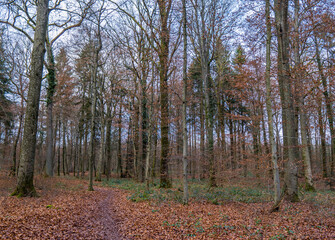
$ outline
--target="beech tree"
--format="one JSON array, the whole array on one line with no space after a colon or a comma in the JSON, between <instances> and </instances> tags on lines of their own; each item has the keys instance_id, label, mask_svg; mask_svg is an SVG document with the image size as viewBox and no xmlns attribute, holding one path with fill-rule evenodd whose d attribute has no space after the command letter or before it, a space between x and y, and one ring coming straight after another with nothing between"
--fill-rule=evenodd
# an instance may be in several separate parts
<instances>
[{"instance_id":1,"label":"beech tree","mask_svg":"<svg viewBox=\"0 0 335 240\"><path fill-rule=\"evenodd\" d=\"M266 30L266 37L267 35L266 44L266 70L265 74L266 74L265 78L266 84L266 106L268 118L269 137L270 141L273 172L274 188L275 188L274 195L274 201L277 202L280 197L280 183L278 163L277 150L277 146L275 141L273 123L273 118L271 98L271 77L270 73L271 69L271 44L272 34L271 30L270 7L270 0L266 0L265 12Z\"/></svg>"},{"instance_id":2,"label":"beech tree","mask_svg":"<svg viewBox=\"0 0 335 240\"><path fill-rule=\"evenodd\" d=\"M30 78L28 95L27 100L27 105L24 123L24 128L21 152L17 186L12 195L17 196L36 196L36 192L33 183L34 169L36 137L39 105L44 58L46 34L48 22L48 8L49 0L39 0L37 6L36 14L37 16L33 48L31 56L31 60L29 78Z\"/></svg>"},{"instance_id":3,"label":"beech tree","mask_svg":"<svg viewBox=\"0 0 335 240\"><path fill-rule=\"evenodd\" d=\"M288 8L289 0L276 0L274 5L276 17L276 22L278 45L278 80L280 88L280 93L282 104L282 109L284 146L286 147L287 155L288 161L287 159L285 174L285 182L287 189L287 195L289 200L294 202L299 201L298 192L298 182L297 175L298 171L296 163L298 157L297 146L296 121L294 111L292 87L292 79L290 76L290 71L289 38Z\"/></svg>"}]
</instances>

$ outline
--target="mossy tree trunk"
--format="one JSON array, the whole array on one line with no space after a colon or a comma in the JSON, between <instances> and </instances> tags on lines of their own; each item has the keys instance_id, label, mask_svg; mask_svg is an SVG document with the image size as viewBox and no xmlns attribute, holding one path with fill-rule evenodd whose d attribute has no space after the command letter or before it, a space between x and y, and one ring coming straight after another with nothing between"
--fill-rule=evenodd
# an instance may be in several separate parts
<instances>
[{"instance_id":1,"label":"mossy tree trunk","mask_svg":"<svg viewBox=\"0 0 335 240\"><path fill-rule=\"evenodd\" d=\"M159 53L159 65L160 87L161 128L161 154L160 177L160 188L170 188L172 185L169 175L169 165L168 167L169 159L169 119L169 104L168 81L169 57L169 53L170 31L168 22L172 4L172 0L157 0L158 2L160 17L160 29L159 36L160 40Z\"/></svg>"},{"instance_id":2,"label":"mossy tree trunk","mask_svg":"<svg viewBox=\"0 0 335 240\"><path fill-rule=\"evenodd\" d=\"M54 160L53 154L54 156L53 149L53 143L54 139L53 134L53 98L55 91L56 84L55 71L55 65L53 53L51 45L48 39L47 39L46 43L47 55L48 62L47 67L48 72L47 77L48 82L47 93L47 136L46 140L47 150L46 156L45 175L48 176L53 176L53 171L54 165L53 158Z\"/></svg>"}]
</instances>

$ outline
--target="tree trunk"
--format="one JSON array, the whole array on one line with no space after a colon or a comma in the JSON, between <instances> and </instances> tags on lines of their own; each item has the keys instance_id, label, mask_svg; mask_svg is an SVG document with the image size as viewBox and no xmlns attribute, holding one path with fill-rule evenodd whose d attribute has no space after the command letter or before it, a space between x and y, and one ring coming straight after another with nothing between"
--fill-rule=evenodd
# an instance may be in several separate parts
<instances>
[{"instance_id":1,"label":"tree trunk","mask_svg":"<svg viewBox=\"0 0 335 240\"><path fill-rule=\"evenodd\" d=\"M47 147L46 160L45 175L48 176L53 176L53 167L54 169L53 157L54 153L53 152L53 143L54 139L53 134L53 97L55 90L56 85L55 72L55 65L53 53L49 40L47 39L46 45L47 53L48 64L47 67L48 72L47 77L48 82L47 93L47 101L46 99L47 105L47 134L46 143Z\"/></svg>"},{"instance_id":2,"label":"tree trunk","mask_svg":"<svg viewBox=\"0 0 335 240\"><path fill-rule=\"evenodd\" d=\"M296 117L294 111L291 77L290 77L289 54L289 40L288 9L288 0L275 0L275 11L277 31L278 47L278 79L281 90L281 94L283 117L283 135L287 150L288 156L285 171L285 183L287 186L287 200L294 202L299 201L298 192L298 171L296 163L298 155L297 152L297 142L296 121Z\"/></svg>"},{"instance_id":3,"label":"tree trunk","mask_svg":"<svg viewBox=\"0 0 335 240\"><path fill-rule=\"evenodd\" d=\"M61 138L61 120L58 120L58 148L57 161L58 159L57 164L58 162L57 169L57 175L60 176L61 163L60 158L60 152L61 152L60 150L61 146L60 148Z\"/></svg>"},{"instance_id":4,"label":"tree trunk","mask_svg":"<svg viewBox=\"0 0 335 240\"><path fill-rule=\"evenodd\" d=\"M327 159L326 142L326 138L324 129L324 125L322 111L322 99L318 100L318 120L319 130L321 141L321 150L320 150L322 162L322 167L323 177L326 178L328 177L327 169Z\"/></svg>"},{"instance_id":5,"label":"tree trunk","mask_svg":"<svg viewBox=\"0 0 335 240\"><path fill-rule=\"evenodd\" d=\"M135 111L134 117L132 134L133 138L133 156L134 154L133 163L134 175L138 180L138 166L139 158L138 160L139 153L138 155L139 149L139 108L136 103L135 105L135 101L133 98L134 113Z\"/></svg>"},{"instance_id":6,"label":"tree trunk","mask_svg":"<svg viewBox=\"0 0 335 240\"><path fill-rule=\"evenodd\" d=\"M160 90L160 97L161 119L161 154L160 177L160 188L170 188L172 185L171 181L169 177L169 144L169 105L168 80L169 58L169 52L170 32L168 22L172 1L170 0L157 0L159 8L160 16L160 31L159 35L160 40L159 53L158 55L159 59Z\"/></svg>"},{"instance_id":7,"label":"tree trunk","mask_svg":"<svg viewBox=\"0 0 335 240\"><path fill-rule=\"evenodd\" d=\"M200 163L202 170L201 175L203 176L200 178L204 178L206 177L207 167L205 163L205 128L204 113L203 94L203 89L202 85L203 85L201 82L200 91L200 113L199 111L200 117ZM194 123L195 125L195 121L194 119ZM194 162L193 160L193 164L194 166ZM194 116L195 118L195 115ZM194 180L194 177L193 178Z\"/></svg>"},{"instance_id":8,"label":"tree trunk","mask_svg":"<svg viewBox=\"0 0 335 240\"><path fill-rule=\"evenodd\" d=\"M63 132L62 130L63 139L62 143L63 143L62 162L63 173L64 177L67 173L67 168L66 170L67 162L67 157L66 152L67 148L66 143L66 120L63 120Z\"/></svg>"},{"instance_id":9,"label":"tree trunk","mask_svg":"<svg viewBox=\"0 0 335 240\"><path fill-rule=\"evenodd\" d=\"M317 40L315 36L315 41L316 57L319 73L322 82L323 88L323 94L325 98L326 106L326 112L327 114L330 131L331 137L331 157L330 176L335 178L334 172L335 164L335 130L334 123L333 110L332 101L329 90L328 89L327 79L325 75L324 75L319 48ZM330 182L335 182L335 180Z\"/></svg>"},{"instance_id":10,"label":"tree trunk","mask_svg":"<svg viewBox=\"0 0 335 240\"><path fill-rule=\"evenodd\" d=\"M315 191L313 184L310 155L309 153L307 135L307 120L305 108L304 103L304 96L300 93L299 95L297 92L298 98L298 103L299 107L300 117L300 129L302 145L302 157L304 164L304 173L306 182L305 189L308 191ZM298 89L302 88L302 79L300 57L300 48L299 27L299 23L300 5L299 0L294 0L294 33L295 37L294 42L294 54L295 68L296 86Z\"/></svg>"},{"instance_id":11,"label":"tree trunk","mask_svg":"<svg viewBox=\"0 0 335 240\"><path fill-rule=\"evenodd\" d=\"M275 141L273 125L272 100L271 102L271 83L270 79L271 61L271 40L272 36L271 33L270 10L270 0L266 0L266 21L267 31L266 54L266 74L265 78L266 82L266 106L268 118L269 137L271 150L271 155L273 172L274 190L274 202L278 202L280 195L280 181L278 164L277 151L277 146Z\"/></svg>"},{"instance_id":12,"label":"tree trunk","mask_svg":"<svg viewBox=\"0 0 335 240\"><path fill-rule=\"evenodd\" d=\"M93 191L93 182L94 160L94 150L95 132L96 128L95 123L96 112L97 94L97 79L98 75L99 57L99 52L100 52L102 48L102 44L100 30L100 19L98 21L97 31L98 45L99 46L94 46L93 63L92 76L91 74L92 80L92 95L91 116L91 127L90 131L91 135L89 150L89 184L88 189L89 191ZM101 16L102 15L99 15L100 18ZM100 13L101 14L101 10Z\"/></svg>"},{"instance_id":13,"label":"tree trunk","mask_svg":"<svg viewBox=\"0 0 335 240\"><path fill-rule=\"evenodd\" d=\"M122 106L120 105L119 117L118 128L118 147L117 154L118 158L117 167L117 171L120 175L121 178L125 176L123 174L122 163L122 145L121 147L122 141L121 143L122 138L121 134L122 134L122 115Z\"/></svg>"},{"instance_id":14,"label":"tree trunk","mask_svg":"<svg viewBox=\"0 0 335 240\"><path fill-rule=\"evenodd\" d=\"M108 106L107 109L107 120L106 137L105 147L106 149L106 177L108 181L110 177L111 161L112 156L111 147L111 131L112 121L110 111L110 106Z\"/></svg>"},{"instance_id":15,"label":"tree trunk","mask_svg":"<svg viewBox=\"0 0 335 240\"><path fill-rule=\"evenodd\" d=\"M145 180L147 188L148 189L149 189L149 185L150 181L149 177L150 159L151 154L152 140L152 126L151 122L152 110L153 110L151 107L148 118L149 123L148 130L148 143L147 141L148 146L145 158Z\"/></svg>"},{"instance_id":16,"label":"tree trunk","mask_svg":"<svg viewBox=\"0 0 335 240\"><path fill-rule=\"evenodd\" d=\"M214 116L214 101L213 97L211 80L209 74L209 49L206 29L205 16L205 5L203 0L200 12L201 11L200 15L201 21L201 35L199 39L200 41L200 48L201 68L201 72L202 80L204 84L205 100L205 119L207 131L206 130L207 136L207 144L206 157L209 162L209 187L216 187L216 182L214 160Z\"/></svg>"},{"instance_id":17,"label":"tree trunk","mask_svg":"<svg viewBox=\"0 0 335 240\"><path fill-rule=\"evenodd\" d=\"M17 170L17 146L20 138L22 126L23 118L23 113L21 113L19 119L19 123L18 132L16 138L15 138L12 150L12 158L13 166L12 164L10 175L12 176L16 176Z\"/></svg>"},{"instance_id":18,"label":"tree trunk","mask_svg":"<svg viewBox=\"0 0 335 240\"><path fill-rule=\"evenodd\" d=\"M36 192L33 183L34 170L35 152L37 127L40 95L45 49L45 43L48 20L48 8L49 0L39 0L37 3L37 17L34 38L33 48L31 56L31 60L29 78L29 87L27 99L27 104L24 125L24 130L21 150L20 159L20 164L17 185L12 195L19 196L36 196Z\"/></svg>"},{"instance_id":19,"label":"tree trunk","mask_svg":"<svg viewBox=\"0 0 335 240\"><path fill-rule=\"evenodd\" d=\"M99 159L97 165L96 181L101 181L102 177L104 161L105 157L104 155L105 151L105 126L104 121L105 120L101 119L101 128L100 126L101 133L100 150L99 148L100 152ZM102 115L102 112L101 113Z\"/></svg>"},{"instance_id":20,"label":"tree trunk","mask_svg":"<svg viewBox=\"0 0 335 240\"><path fill-rule=\"evenodd\" d=\"M188 204L188 185L187 172L188 168L187 149L188 142L187 129L186 117L187 113L187 31L186 27L187 23L186 16L186 0L182 0L183 10L183 46L184 44L183 53L183 96L182 117L182 127L183 133L182 131L183 139L183 155L182 159L183 165L183 202L184 204Z\"/></svg>"}]
</instances>

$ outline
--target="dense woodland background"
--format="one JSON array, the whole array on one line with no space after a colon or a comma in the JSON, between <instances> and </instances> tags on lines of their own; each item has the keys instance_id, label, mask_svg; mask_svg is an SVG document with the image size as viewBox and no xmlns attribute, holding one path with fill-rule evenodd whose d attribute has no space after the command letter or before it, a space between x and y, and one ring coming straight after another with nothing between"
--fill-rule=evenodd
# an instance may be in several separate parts
<instances>
[{"instance_id":1,"label":"dense woodland background","mask_svg":"<svg viewBox=\"0 0 335 240\"><path fill-rule=\"evenodd\" d=\"M82 178L89 169L98 182L104 177L132 178L148 184L159 177L161 187L171 187L171 179L206 179L212 188L230 179L247 178L268 184L269 188L275 188L275 200L279 201L280 186L292 202L297 200L298 184L314 191L316 180L324 179L331 188L335 185L335 128L334 124L335 56L335 21L334 0L229 1L225 0L123 0L114 2L105 0L10 1L2 0L0 6L0 166L12 175L27 176L23 169L48 176L73 175ZM39 108L36 129L36 143L30 139L30 146L23 144L28 123L27 103L32 95L27 94L29 88L41 90L41 94L34 106ZM42 84L32 85L32 51L37 43L46 48ZM37 7L48 3L49 15L45 40L36 38L42 17L38 18ZM21 151L25 145L34 154L27 157ZM183 192L187 192L187 180ZM31 164L27 169L23 164Z\"/></svg>"}]
</instances>

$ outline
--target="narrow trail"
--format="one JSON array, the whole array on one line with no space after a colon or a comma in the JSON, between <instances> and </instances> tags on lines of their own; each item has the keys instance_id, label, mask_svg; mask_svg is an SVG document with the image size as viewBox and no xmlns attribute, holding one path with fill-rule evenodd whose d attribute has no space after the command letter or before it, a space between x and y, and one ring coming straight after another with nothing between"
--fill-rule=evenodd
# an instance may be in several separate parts
<instances>
[{"instance_id":1,"label":"narrow trail","mask_svg":"<svg viewBox=\"0 0 335 240\"><path fill-rule=\"evenodd\" d=\"M96 220L101 222L104 228L104 239L109 240L118 240L125 239L120 235L118 227L118 224L115 217L114 211L112 204L112 199L114 195L112 189L96 188L96 191L98 191L103 193L107 196L101 201L100 201L96 208L95 214Z\"/></svg>"}]
</instances>

